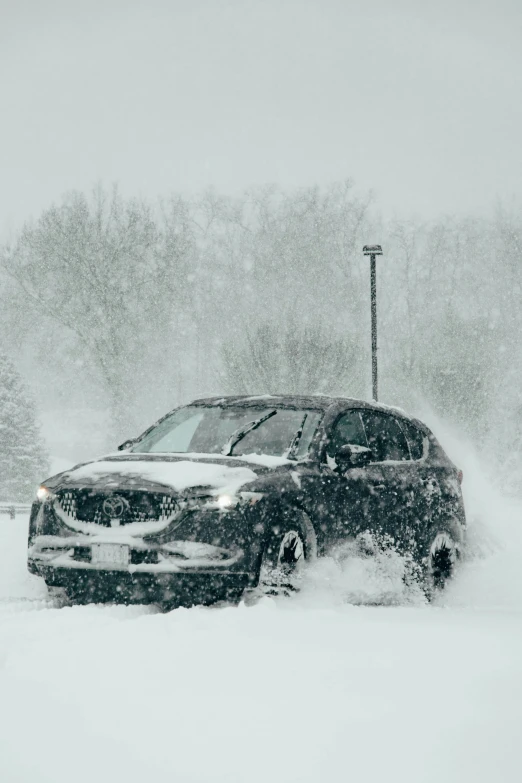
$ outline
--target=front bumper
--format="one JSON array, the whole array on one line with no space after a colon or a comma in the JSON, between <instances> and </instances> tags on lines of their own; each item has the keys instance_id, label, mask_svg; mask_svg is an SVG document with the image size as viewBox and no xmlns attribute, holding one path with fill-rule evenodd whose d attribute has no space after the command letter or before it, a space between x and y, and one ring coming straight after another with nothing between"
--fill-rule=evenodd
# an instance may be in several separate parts
<instances>
[{"instance_id":1,"label":"front bumper","mask_svg":"<svg viewBox=\"0 0 522 783\"><path fill-rule=\"evenodd\" d=\"M28 547L28 570L44 579L49 586L64 587L72 595L83 596L90 601L153 602L167 601L183 605L210 602L237 595L257 582L260 558L264 537L264 518L261 504L253 504L228 510L204 508L187 509L171 523L158 529L151 523L107 527L96 524L81 526L74 520L70 525L56 514L52 502L34 503L30 518ZM104 544L129 548L129 558L99 562L100 547Z\"/></svg>"},{"instance_id":2,"label":"front bumper","mask_svg":"<svg viewBox=\"0 0 522 783\"><path fill-rule=\"evenodd\" d=\"M239 596L252 580L251 571L245 567L242 550L229 551L215 546L188 541L171 542L167 545L152 545L141 540L124 541L116 536L111 542L107 535L101 537L81 536L36 536L29 549L28 568L30 572L42 577L49 586L65 588L71 596L89 601L101 601L108 600L125 603L166 602L182 605L194 605ZM128 547L130 561L126 564L91 562L92 545L100 542L100 537L103 542Z\"/></svg>"}]
</instances>

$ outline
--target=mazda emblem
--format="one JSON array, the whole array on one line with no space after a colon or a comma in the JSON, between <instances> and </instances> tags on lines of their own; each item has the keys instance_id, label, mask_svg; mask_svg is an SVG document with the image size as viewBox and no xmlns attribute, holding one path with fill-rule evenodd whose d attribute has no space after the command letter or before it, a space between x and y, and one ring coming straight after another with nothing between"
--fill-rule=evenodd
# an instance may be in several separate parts
<instances>
[{"instance_id":1,"label":"mazda emblem","mask_svg":"<svg viewBox=\"0 0 522 783\"><path fill-rule=\"evenodd\" d=\"M116 495L105 498L102 508L104 514L111 519L119 519L124 513L128 505L126 500L120 496Z\"/></svg>"}]
</instances>

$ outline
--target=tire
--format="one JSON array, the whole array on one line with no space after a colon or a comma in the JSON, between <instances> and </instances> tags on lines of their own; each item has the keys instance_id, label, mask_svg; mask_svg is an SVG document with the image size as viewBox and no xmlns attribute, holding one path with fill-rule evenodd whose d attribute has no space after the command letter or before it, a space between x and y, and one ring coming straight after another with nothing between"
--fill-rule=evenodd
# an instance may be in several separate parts
<instances>
[{"instance_id":1,"label":"tire","mask_svg":"<svg viewBox=\"0 0 522 783\"><path fill-rule=\"evenodd\" d=\"M452 536L446 532L439 532L432 541L423 565L424 577L424 589L427 597L430 601L442 592L454 574L456 563L458 556L458 548Z\"/></svg>"},{"instance_id":2,"label":"tire","mask_svg":"<svg viewBox=\"0 0 522 783\"><path fill-rule=\"evenodd\" d=\"M272 526L261 556L259 570L258 585L254 592L257 596L264 595L276 596L281 595L289 595L298 591L306 563L315 558L317 551L317 543L314 528L308 516L300 510L290 510L281 515L281 520Z\"/></svg>"}]
</instances>

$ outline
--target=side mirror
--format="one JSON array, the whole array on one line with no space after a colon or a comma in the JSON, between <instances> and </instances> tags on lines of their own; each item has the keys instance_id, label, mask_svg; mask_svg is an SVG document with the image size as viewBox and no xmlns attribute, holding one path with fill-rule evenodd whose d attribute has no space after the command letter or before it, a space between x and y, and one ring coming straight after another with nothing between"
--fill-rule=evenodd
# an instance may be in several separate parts
<instances>
[{"instance_id":1,"label":"side mirror","mask_svg":"<svg viewBox=\"0 0 522 783\"><path fill-rule=\"evenodd\" d=\"M335 455L335 461L339 472L343 473L347 470L353 468L359 468L367 466L373 459L372 449L354 444L345 444L339 449Z\"/></svg>"},{"instance_id":2,"label":"side mirror","mask_svg":"<svg viewBox=\"0 0 522 783\"><path fill-rule=\"evenodd\" d=\"M119 451L123 451L129 448L135 443L135 439L128 439L118 446L117 449Z\"/></svg>"}]
</instances>

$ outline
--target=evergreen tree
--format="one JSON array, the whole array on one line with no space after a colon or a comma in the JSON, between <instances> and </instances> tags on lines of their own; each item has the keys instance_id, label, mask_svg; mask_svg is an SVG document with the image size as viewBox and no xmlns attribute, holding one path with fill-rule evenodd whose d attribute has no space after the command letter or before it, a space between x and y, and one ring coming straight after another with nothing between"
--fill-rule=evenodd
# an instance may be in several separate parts
<instances>
[{"instance_id":1,"label":"evergreen tree","mask_svg":"<svg viewBox=\"0 0 522 783\"><path fill-rule=\"evenodd\" d=\"M5 355L0 354L0 502L27 502L32 500L39 482L47 475L49 470L48 459L36 419L35 406L13 365Z\"/></svg>"}]
</instances>

